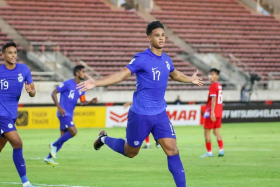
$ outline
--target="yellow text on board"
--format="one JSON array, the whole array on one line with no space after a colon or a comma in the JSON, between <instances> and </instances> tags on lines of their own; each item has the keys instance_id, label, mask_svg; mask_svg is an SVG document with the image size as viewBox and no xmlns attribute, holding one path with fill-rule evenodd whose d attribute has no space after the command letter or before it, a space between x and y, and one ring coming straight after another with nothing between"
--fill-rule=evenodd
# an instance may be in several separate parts
<instances>
[{"instance_id":1,"label":"yellow text on board","mask_svg":"<svg viewBox=\"0 0 280 187\"><path fill-rule=\"evenodd\" d=\"M16 123L16 127L19 129L37 129L60 128L59 121L57 117L57 107L24 107L18 109L18 117ZM74 116L73 120L76 127L79 128L89 128L96 127L100 128L105 127L106 113L106 107L100 106L102 107L76 107L74 112Z\"/></svg>"}]
</instances>

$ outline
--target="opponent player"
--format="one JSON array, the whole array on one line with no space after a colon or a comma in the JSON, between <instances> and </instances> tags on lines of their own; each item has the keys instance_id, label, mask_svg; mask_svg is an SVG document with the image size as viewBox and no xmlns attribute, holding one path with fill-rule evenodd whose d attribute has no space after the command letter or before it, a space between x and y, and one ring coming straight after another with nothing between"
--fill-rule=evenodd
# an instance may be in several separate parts
<instances>
[{"instance_id":1,"label":"opponent player","mask_svg":"<svg viewBox=\"0 0 280 187\"><path fill-rule=\"evenodd\" d=\"M220 134L221 122L223 105L222 92L222 86L216 81L218 80L220 71L214 68L209 71L209 78L211 82L211 84L209 88L209 92L208 97L205 114L204 117L204 133L206 145L207 153L199 157L213 157L213 155L211 147L211 137L210 133L212 129L215 136L216 136L219 147L219 152L218 156L224 156L223 143L222 138Z\"/></svg>"},{"instance_id":2,"label":"opponent player","mask_svg":"<svg viewBox=\"0 0 280 187\"><path fill-rule=\"evenodd\" d=\"M25 161L23 157L22 146L22 141L16 129L15 124L17 118L18 106L18 102L20 98L22 89L24 85L26 91L30 97L34 97L36 93L30 70L25 64L20 64L16 63L17 59L17 53L16 44L13 42L9 42L2 46L2 55L6 64L0 66L0 125L0 152L4 147L8 140L11 145L13 149L13 160L24 187L34 187L28 180L26 173L26 168Z\"/></svg>"},{"instance_id":3,"label":"opponent player","mask_svg":"<svg viewBox=\"0 0 280 187\"><path fill-rule=\"evenodd\" d=\"M48 156L43 160L47 163L51 165L59 165L52 158L56 158L56 154L61 148L64 143L77 134L77 130L73 122L73 115L75 107L79 98L82 106L88 105L92 103L96 103L98 98L94 98L90 101L86 101L85 96L85 92L80 92L76 89L76 85L82 81L85 77L85 67L81 65L76 65L78 66L74 67L73 73L75 77L64 82L59 86L52 92L52 98L54 102L58 109L57 116L60 122L60 126L61 136L56 142L50 144L50 148L51 150ZM57 95L60 92L60 102L58 102Z\"/></svg>"},{"instance_id":4,"label":"opponent player","mask_svg":"<svg viewBox=\"0 0 280 187\"><path fill-rule=\"evenodd\" d=\"M150 147L149 134L145 139L145 145L141 148L146 149L150 149ZM132 102L128 102L124 104L124 105L125 110L126 108L132 105ZM156 147L159 148L160 146L160 145L156 140Z\"/></svg>"},{"instance_id":5,"label":"opponent player","mask_svg":"<svg viewBox=\"0 0 280 187\"><path fill-rule=\"evenodd\" d=\"M127 157L132 158L137 155L141 147L140 147L144 139L152 132L154 137L160 144L167 156L169 170L172 174L177 187L186 187L185 171L179 156L179 152L176 143L176 137L173 126L168 118L166 110L166 103L164 98L169 76L176 81L195 84L202 86L203 82L196 76L198 72L194 73L192 77L187 76L175 69L169 56L162 52L166 39L164 31L164 26L158 21L154 21L149 23L146 30L147 38L151 46L144 51L135 55L128 65L125 68L118 72L96 81L90 78L86 81L79 84L77 88L81 91L92 89L96 87L106 86L115 84L124 80L135 73L137 82L137 89L134 93L133 98L133 102L128 114L128 122L126 130L126 140L109 137L105 131L101 131L98 137L94 143L94 148L98 150L105 144L115 151Z\"/></svg>"}]
</instances>

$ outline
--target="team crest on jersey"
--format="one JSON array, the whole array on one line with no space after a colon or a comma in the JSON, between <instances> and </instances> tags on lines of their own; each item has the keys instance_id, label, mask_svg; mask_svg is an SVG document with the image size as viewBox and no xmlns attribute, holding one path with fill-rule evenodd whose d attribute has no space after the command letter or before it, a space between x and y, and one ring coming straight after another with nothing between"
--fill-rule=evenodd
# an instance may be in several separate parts
<instances>
[{"instance_id":1,"label":"team crest on jersey","mask_svg":"<svg viewBox=\"0 0 280 187\"><path fill-rule=\"evenodd\" d=\"M18 76L18 81L21 82L23 81L23 77L21 73L19 73Z\"/></svg>"},{"instance_id":2,"label":"team crest on jersey","mask_svg":"<svg viewBox=\"0 0 280 187\"><path fill-rule=\"evenodd\" d=\"M11 124L8 124L8 126L10 129L13 128L13 124L9 123Z\"/></svg>"},{"instance_id":3,"label":"team crest on jersey","mask_svg":"<svg viewBox=\"0 0 280 187\"><path fill-rule=\"evenodd\" d=\"M170 65L167 60L166 63L168 70L170 70Z\"/></svg>"}]
</instances>

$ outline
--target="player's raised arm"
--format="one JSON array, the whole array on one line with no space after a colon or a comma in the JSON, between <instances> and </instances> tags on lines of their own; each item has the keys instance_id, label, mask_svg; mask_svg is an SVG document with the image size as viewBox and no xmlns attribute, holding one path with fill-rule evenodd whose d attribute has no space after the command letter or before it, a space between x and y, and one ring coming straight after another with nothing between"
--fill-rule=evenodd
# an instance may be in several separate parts
<instances>
[{"instance_id":1,"label":"player's raised arm","mask_svg":"<svg viewBox=\"0 0 280 187\"><path fill-rule=\"evenodd\" d=\"M33 82L29 84L28 85L26 80L25 83L25 89L27 93L28 93L30 97L34 97L36 94L36 92L35 87Z\"/></svg>"},{"instance_id":2,"label":"player's raised arm","mask_svg":"<svg viewBox=\"0 0 280 187\"><path fill-rule=\"evenodd\" d=\"M174 80L179 81L177 82L182 82L195 84L201 87L202 87L204 83L201 78L197 76L198 70L190 77L185 75L181 72L175 69L175 70L170 73L170 77Z\"/></svg>"},{"instance_id":3,"label":"player's raised arm","mask_svg":"<svg viewBox=\"0 0 280 187\"><path fill-rule=\"evenodd\" d=\"M89 79L77 85L77 89L79 89L79 91L84 91L92 89L96 87L100 87L112 85L117 83L121 82L130 76L131 76L131 71L126 67L120 71L112 74L108 76L101 79L97 80L96 81L92 79L92 78L87 75L84 75Z\"/></svg>"},{"instance_id":4,"label":"player's raised arm","mask_svg":"<svg viewBox=\"0 0 280 187\"><path fill-rule=\"evenodd\" d=\"M66 115L65 114L65 111L61 106L58 101L57 94L58 93L60 92L56 89L54 90L53 91L51 95L54 102L58 109L59 114L62 116Z\"/></svg>"}]
</instances>

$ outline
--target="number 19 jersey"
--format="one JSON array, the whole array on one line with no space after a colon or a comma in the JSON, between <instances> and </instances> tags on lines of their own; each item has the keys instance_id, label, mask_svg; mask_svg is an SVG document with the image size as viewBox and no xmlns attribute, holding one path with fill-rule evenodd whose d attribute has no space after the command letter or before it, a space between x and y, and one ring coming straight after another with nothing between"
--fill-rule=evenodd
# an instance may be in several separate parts
<instances>
[{"instance_id":1,"label":"number 19 jersey","mask_svg":"<svg viewBox=\"0 0 280 187\"><path fill-rule=\"evenodd\" d=\"M213 82L209 87L209 91L208 98L206 106L205 118L209 118L210 117L211 109L211 98L216 96L215 118L221 118L222 116L223 107L222 90L222 86L217 82Z\"/></svg>"}]
</instances>

